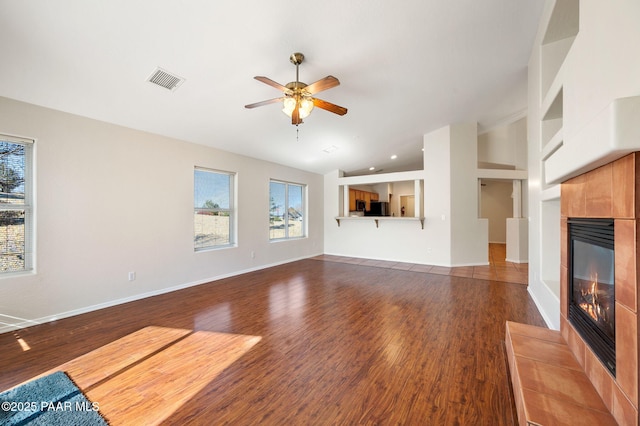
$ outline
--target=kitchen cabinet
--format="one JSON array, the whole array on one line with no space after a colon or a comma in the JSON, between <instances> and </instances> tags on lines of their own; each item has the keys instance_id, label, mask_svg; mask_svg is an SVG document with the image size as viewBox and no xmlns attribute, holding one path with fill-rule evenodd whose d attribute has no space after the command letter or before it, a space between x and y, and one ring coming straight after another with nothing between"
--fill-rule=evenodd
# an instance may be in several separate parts
<instances>
[{"instance_id":1,"label":"kitchen cabinet","mask_svg":"<svg viewBox=\"0 0 640 426\"><path fill-rule=\"evenodd\" d=\"M349 188L349 211L356 211L356 200L361 201L365 201L365 209L368 210L370 209L370 201L379 201L379 194L377 193L365 191Z\"/></svg>"},{"instance_id":2,"label":"kitchen cabinet","mask_svg":"<svg viewBox=\"0 0 640 426\"><path fill-rule=\"evenodd\" d=\"M424 186L424 170L416 171L387 173L388 174L360 175L356 176L338 177L338 183L337 188L339 200L339 206L337 214L339 217L356 216L361 216L362 212L350 210L350 198L356 196L351 190L364 189L371 193L370 203L375 201L382 202L389 202L389 212L396 217L401 217L399 202L402 195L414 195L415 205L414 217L424 217L424 200L423 196ZM395 198L390 198L393 193Z\"/></svg>"}]
</instances>

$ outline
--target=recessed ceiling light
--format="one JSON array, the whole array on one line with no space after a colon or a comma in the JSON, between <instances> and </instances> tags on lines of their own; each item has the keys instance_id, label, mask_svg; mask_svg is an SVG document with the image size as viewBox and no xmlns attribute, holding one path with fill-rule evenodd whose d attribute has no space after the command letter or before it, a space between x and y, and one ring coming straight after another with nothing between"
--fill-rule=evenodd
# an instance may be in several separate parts
<instances>
[{"instance_id":1,"label":"recessed ceiling light","mask_svg":"<svg viewBox=\"0 0 640 426\"><path fill-rule=\"evenodd\" d=\"M374 168L373 166L368 169L371 171L375 170L375 166Z\"/></svg>"},{"instance_id":2,"label":"recessed ceiling light","mask_svg":"<svg viewBox=\"0 0 640 426\"><path fill-rule=\"evenodd\" d=\"M329 154L339 149L338 148L338 147L334 145L331 146L324 149L322 151L328 154Z\"/></svg>"},{"instance_id":3,"label":"recessed ceiling light","mask_svg":"<svg viewBox=\"0 0 640 426\"><path fill-rule=\"evenodd\" d=\"M395 154L390 157L392 160L393 160L397 158L397 154L396 156Z\"/></svg>"}]
</instances>

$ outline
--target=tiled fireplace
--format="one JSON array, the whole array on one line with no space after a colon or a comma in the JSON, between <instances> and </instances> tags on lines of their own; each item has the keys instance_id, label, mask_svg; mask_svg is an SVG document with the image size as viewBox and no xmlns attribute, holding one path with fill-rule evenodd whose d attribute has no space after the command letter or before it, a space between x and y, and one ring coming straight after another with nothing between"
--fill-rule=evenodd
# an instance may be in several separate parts
<instances>
[{"instance_id":1,"label":"tiled fireplace","mask_svg":"<svg viewBox=\"0 0 640 426\"><path fill-rule=\"evenodd\" d=\"M572 218L567 219L569 239L568 298L568 318L573 327L611 373L615 376L615 257L614 220L609 218Z\"/></svg>"},{"instance_id":2,"label":"tiled fireplace","mask_svg":"<svg viewBox=\"0 0 640 426\"><path fill-rule=\"evenodd\" d=\"M639 351L638 340L638 246L637 231L640 218L640 152L636 152L608 164L564 182L561 189L561 334L610 412L615 413L619 423L622 418L625 424L638 424L638 355ZM568 230L571 219L613 219L614 230L615 324L615 377L587 344L571 322L569 309L571 284L568 278L571 266L571 247Z\"/></svg>"}]
</instances>

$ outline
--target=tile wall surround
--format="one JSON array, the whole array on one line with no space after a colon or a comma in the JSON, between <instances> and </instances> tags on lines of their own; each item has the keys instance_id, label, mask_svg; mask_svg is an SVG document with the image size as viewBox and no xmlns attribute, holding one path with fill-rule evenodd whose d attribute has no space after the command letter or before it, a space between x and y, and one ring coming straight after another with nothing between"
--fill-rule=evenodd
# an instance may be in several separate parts
<instances>
[{"instance_id":1,"label":"tile wall surround","mask_svg":"<svg viewBox=\"0 0 640 426\"><path fill-rule=\"evenodd\" d=\"M589 379L618 423L628 425L638 425L638 389L639 385L638 364L638 243L637 234L640 217L640 152L636 152L562 183L561 192L561 334ZM568 321L568 237L567 218L614 218L616 302L616 378L610 374Z\"/></svg>"}]
</instances>

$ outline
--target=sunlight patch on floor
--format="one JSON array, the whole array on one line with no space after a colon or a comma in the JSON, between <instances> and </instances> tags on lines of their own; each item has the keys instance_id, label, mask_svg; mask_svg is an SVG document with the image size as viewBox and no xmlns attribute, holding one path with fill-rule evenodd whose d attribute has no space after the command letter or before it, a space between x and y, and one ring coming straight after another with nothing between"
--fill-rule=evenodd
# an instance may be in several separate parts
<instances>
[{"instance_id":1,"label":"sunlight patch on floor","mask_svg":"<svg viewBox=\"0 0 640 426\"><path fill-rule=\"evenodd\" d=\"M65 371L84 392L91 401L98 404L100 413L113 425L158 424L167 418L218 376L225 369L247 352L261 340L260 336L243 335L203 331L195 331L151 326L144 328L53 369Z\"/></svg>"}]
</instances>

